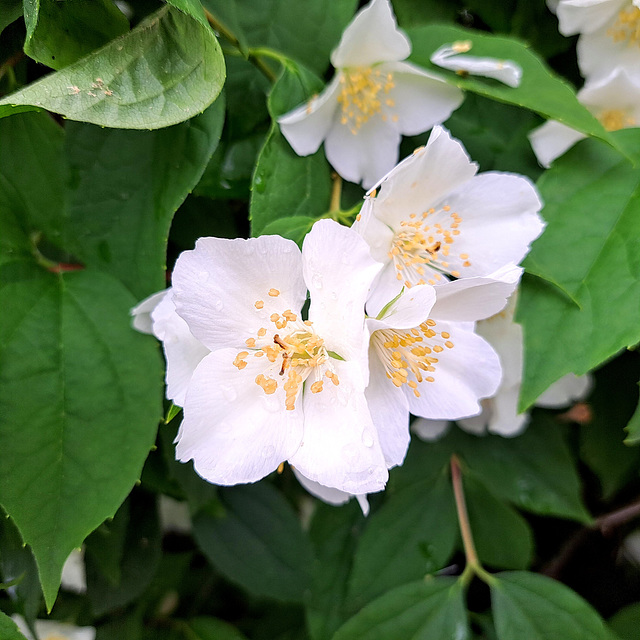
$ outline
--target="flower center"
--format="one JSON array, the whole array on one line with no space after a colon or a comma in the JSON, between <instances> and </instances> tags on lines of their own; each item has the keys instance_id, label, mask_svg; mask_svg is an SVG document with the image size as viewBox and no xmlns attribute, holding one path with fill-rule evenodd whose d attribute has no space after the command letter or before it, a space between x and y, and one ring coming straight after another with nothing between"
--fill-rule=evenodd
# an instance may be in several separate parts
<instances>
[{"instance_id":1,"label":"flower center","mask_svg":"<svg viewBox=\"0 0 640 640\"><path fill-rule=\"evenodd\" d=\"M341 123L348 126L352 134L357 134L362 125L375 115L382 111L383 102L387 107L393 107L395 103L388 95L391 89L395 86L392 73L385 73L376 68L368 67L358 67L342 71L340 78L341 89L337 99L341 107ZM392 120L397 121L397 116L393 115ZM384 113L381 119L386 120Z\"/></svg>"},{"instance_id":2,"label":"flower center","mask_svg":"<svg viewBox=\"0 0 640 640\"><path fill-rule=\"evenodd\" d=\"M451 255L451 247L460 232L459 228L462 218L458 213L452 212L450 206L446 205L438 210L432 208L418 216L414 213L410 215L410 219L401 222L401 230L396 232L388 255L393 261L396 272L396 278L408 288L417 284L433 284L442 279L441 271L456 277L461 276L458 268L471 266L468 254ZM430 266L430 277L425 281L425 266Z\"/></svg>"},{"instance_id":3,"label":"flower center","mask_svg":"<svg viewBox=\"0 0 640 640\"><path fill-rule=\"evenodd\" d=\"M433 383L435 379L432 375L423 375L433 373L439 360L437 355L446 349L453 349L454 345L450 338L450 334L444 331L439 333L434 329L436 321L429 319L417 327L409 330L402 330L384 329L373 332L371 339L372 343L385 369L387 376L397 388L405 384L411 389L416 397L421 397L416 385L424 381Z\"/></svg>"},{"instance_id":4,"label":"flower center","mask_svg":"<svg viewBox=\"0 0 640 640\"><path fill-rule=\"evenodd\" d=\"M632 6L620 11L616 21L612 27L606 33L612 38L614 42L626 42L630 45L640 46L640 8Z\"/></svg>"},{"instance_id":5,"label":"flower center","mask_svg":"<svg viewBox=\"0 0 640 640\"><path fill-rule=\"evenodd\" d=\"M607 131L616 131L627 127L631 127L637 124L634 118L628 115L626 111L619 109L603 110L599 115L598 118Z\"/></svg>"},{"instance_id":6,"label":"flower center","mask_svg":"<svg viewBox=\"0 0 640 640\"><path fill-rule=\"evenodd\" d=\"M323 389L324 381L323 376L337 386L340 382L329 361L330 356L324 344L324 340L313 331L311 320L302 322L289 308L280 314L274 312L269 317L269 322L273 327L259 327L255 336L247 339L244 343L250 351L239 351L233 363L240 371L247 366L247 358L251 355L256 358L265 358L268 363L264 372L255 377L255 383L260 386L266 395L273 395L281 383L285 391L285 408L292 411L295 407L295 401L301 386L313 371L315 380L310 386L311 393L320 393ZM264 300L257 300L253 305L259 313L264 307ZM281 293L276 289L269 289L268 296L277 297ZM289 332L283 332L288 326Z\"/></svg>"}]
</instances>

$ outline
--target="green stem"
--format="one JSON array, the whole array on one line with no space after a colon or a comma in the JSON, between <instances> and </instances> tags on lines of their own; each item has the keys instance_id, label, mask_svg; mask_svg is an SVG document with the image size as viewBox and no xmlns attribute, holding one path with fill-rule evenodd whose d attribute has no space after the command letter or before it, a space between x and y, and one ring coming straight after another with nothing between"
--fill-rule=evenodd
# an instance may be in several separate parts
<instances>
[{"instance_id":1,"label":"green stem","mask_svg":"<svg viewBox=\"0 0 640 640\"><path fill-rule=\"evenodd\" d=\"M330 212L340 212L342 182L342 178L337 174L332 175L333 182L330 203Z\"/></svg>"},{"instance_id":2,"label":"green stem","mask_svg":"<svg viewBox=\"0 0 640 640\"><path fill-rule=\"evenodd\" d=\"M241 52L242 50L239 39L229 30L209 11L205 8L205 15L209 24L216 32L227 40L230 44ZM273 83L277 78L276 74L264 62L257 54L258 51L261 51L260 55L266 55L262 50L256 49L249 51L247 59L257 68Z\"/></svg>"},{"instance_id":3,"label":"green stem","mask_svg":"<svg viewBox=\"0 0 640 640\"><path fill-rule=\"evenodd\" d=\"M483 568L478 557L473 538L467 510L463 487L460 462L455 454L451 456L451 467L452 481L456 505L460 530L466 559L466 566L460 578L463 584L467 584L472 578L475 575L488 584L496 582L496 579Z\"/></svg>"}]
</instances>

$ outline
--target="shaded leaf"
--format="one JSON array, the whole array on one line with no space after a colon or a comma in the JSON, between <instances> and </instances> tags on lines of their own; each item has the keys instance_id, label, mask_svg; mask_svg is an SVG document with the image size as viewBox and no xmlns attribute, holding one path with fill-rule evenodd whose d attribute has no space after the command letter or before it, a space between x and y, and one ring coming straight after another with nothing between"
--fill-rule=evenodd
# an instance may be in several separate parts
<instances>
[{"instance_id":1,"label":"shaded leaf","mask_svg":"<svg viewBox=\"0 0 640 640\"><path fill-rule=\"evenodd\" d=\"M245 640L246 637L235 627L228 623L215 618L203 616L189 620L188 624L189 630L194 634L189 637L193 640Z\"/></svg>"},{"instance_id":2,"label":"shaded leaf","mask_svg":"<svg viewBox=\"0 0 640 640\"><path fill-rule=\"evenodd\" d=\"M221 91L225 76L223 56L213 32L192 18L173 8L165 6L146 19L134 29L60 71L49 75L0 100L0 117L35 108L41 108L58 113L70 119L111 127L138 129L161 128L184 121L201 112L213 102Z\"/></svg>"},{"instance_id":3,"label":"shaded leaf","mask_svg":"<svg viewBox=\"0 0 640 640\"><path fill-rule=\"evenodd\" d=\"M281 134L278 127L274 121L259 157L253 179L250 211L252 235L262 235L267 224L284 217L319 217L328 210L331 190L330 170L322 149L312 155L304 157L297 156ZM284 68L269 97L269 109L274 118L311 96L320 81L308 71L295 64Z\"/></svg>"},{"instance_id":4,"label":"shaded leaf","mask_svg":"<svg viewBox=\"0 0 640 640\"><path fill-rule=\"evenodd\" d=\"M417 481L394 492L389 492L386 500L382 507L369 517L354 557L354 564L349 586L349 608L354 611L381 594L398 585L417 579L442 568L452 554L457 541L457 520L451 482L446 467L438 466L433 456L422 455L421 460L422 477ZM444 460L448 466L448 457Z\"/></svg>"},{"instance_id":5,"label":"shaded leaf","mask_svg":"<svg viewBox=\"0 0 640 640\"><path fill-rule=\"evenodd\" d=\"M305 216L292 216L290 217L280 218L267 224L263 231L263 235L276 234L292 240L301 246L305 236L311 229L316 220Z\"/></svg>"},{"instance_id":6,"label":"shaded leaf","mask_svg":"<svg viewBox=\"0 0 640 640\"><path fill-rule=\"evenodd\" d=\"M619 610L608 622L610 626L621 640L637 640L638 636L638 631L640 623L640 601L626 606Z\"/></svg>"},{"instance_id":7,"label":"shaded leaf","mask_svg":"<svg viewBox=\"0 0 640 640\"><path fill-rule=\"evenodd\" d=\"M24 0L24 14L27 33L24 48L25 53L35 60L54 69L61 69L76 61L129 30L129 23L124 15L111 0L79 0L61 2L57 0Z\"/></svg>"},{"instance_id":8,"label":"shaded leaf","mask_svg":"<svg viewBox=\"0 0 640 640\"><path fill-rule=\"evenodd\" d=\"M525 519L513 509L494 496L474 474L464 474L464 490L471 528L476 548L480 561L484 564L492 567L510 569L527 569L533 560L534 544L532 531Z\"/></svg>"},{"instance_id":9,"label":"shaded leaf","mask_svg":"<svg viewBox=\"0 0 640 640\"><path fill-rule=\"evenodd\" d=\"M104 519L113 515L139 476L145 459L153 443L161 408L161 369L157 348L152 340L131 330L128 313L136 300L112 276L90 271L54 275L24 263L11 263L0 268L0 303L7 311L0 315L0 427L0 493L3 505L18 527L25 542L33 547L48 608L53 605L65 559Z\"/></svg>"},{"instance_id":10,"label":"shaded leaf","mask_svg":"<svg viewBox=\"0 0 640 640\"><path fill-rule=\"evenodd\" d=\"M305 590L309 585L312 554L308 539L304 536L297 518L284 498L272 487L265 483L219 489L219 495L224 509L223 513L212 514L202 511L193 518L193 531L195 539L211 563L215 567L229 579L241 585L251 593L286 601L301 601Z\"/></svg>"},{"instance_id":11,"label":"shaded leaf","mask_svg":"<svg viewBox=\"0 0 640 640\"><path fill-rule=\"evenodd\" d=\"M640 405L638 405L633 415L630 420L625 429L628 434L624 442L629 445L637 445L640 441Z\"/></svg>"},{"instance_id":12,"label":"shaded leaf","mask_svg":"<svg viewBox=\"0 0 640 640\"><path fill-rule=\"evenodd\" d=\"M463 589L457 579L443 577L429 578L422 581L414 582L395 588L366 606L343 626L334 636L334 640L359 640L363 638L370 640L396 640L400 638L408 638L424 640L448 639L465 640L470 637Z\"/></svg>"},{"instance_id":13,"label":"shaded leaf","mask_svg":"<svg viewBox=\"0 0 640 640\"><path fill-rule=\"evenodd\" d=\"M585 140L564 155L543 176L538 184L545 206L542 213L548 223L545 233L535 242L525 264L527 270L561 288L565 295L539 281L525 280L516 319L523 324L525 351L525 373L520 399L521 409L529 406L544 389L569 371L580 375L602 363L623 348L640 341L640 324L628 321L640 310L640 261L637 250L640 233L640 171L635 169L618 153L595 140ZM632 141L637 138L637 133L630 133Z\"/></svg>"},{"instance_id":14,"label":"shaded leaf","mask_svg":"<svg viewBox=\"0 0 640 640\"><path fill-rule=\"evenodd\" d=\"M22 0L0 0L0 33L10 24L19 18L23 15L23 4Z\"/></svg>"},{"instance_id":15,"label":"shaded leaf","mask_svg":"<svg viewBox=\"0 0 640 640\"><path fill-rule=\"evenodd\" d=\"M17 626L10 617L0 611L0 637L4 640L26 640L24 636L20 632Z\"/></svg>"},{"instance_id":16,"label":"shaded leaf","mask_svg":"<svg viewBox=\"0 0 640 640\"><path fill-rule=\"evenodd\" d=\"M599 615L577 594L562 584L542 575L524 572L510 572L496 574L497 581L491 585L492 606L498 640L512 640L516 638L527 638L527 640L546 640L558 638L565 640L610 640L610 635Z\"/></svg>"},{"instance_id":17,"label":"shaded leaf","mask_svg":"<svg viewBox=\"0 0 640 640\"><path fill-rule=\"evenodd\" d=\"M65 247L84 263L115 275L140 299L166 286L164 275L167 237L173 215L197 183L218 143L224 119L224 102L221 98L201 115L181 124L155 131L132 131L102 128L86 124L68 123L66 130L65 150L68 166L68 176L63 233Z\"/></svg>"}]
</instances>

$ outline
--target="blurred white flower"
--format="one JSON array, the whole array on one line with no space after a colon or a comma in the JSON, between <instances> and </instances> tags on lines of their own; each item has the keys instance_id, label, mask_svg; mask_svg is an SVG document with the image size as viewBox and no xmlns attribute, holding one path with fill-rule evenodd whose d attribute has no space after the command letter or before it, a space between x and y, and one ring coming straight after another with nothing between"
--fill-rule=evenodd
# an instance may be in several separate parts
<instances>
[{"instance_id":1,"label":"blurred white flower","mask_svg":"<svg viewBox=\"0 0 640 640\"><path fill-rule=\"evenodd\" d=\"M367 516L369 512L369 505L366 494L355 495L332 487L328 487L307 478L294 467L294 474L299 482L305 489L309 493L327 503L335 506L339 506L345 504L354 497L356 498L362 511L364 516Z\"/></svg>"},{"instance_id":2,"label":"blurred white flower","mask_svg":"<svg viewBox=\"0 0 640 640\"><path fill-rule=\"evenodd\" d=\"M462 92L435 75L402 60L408 57L411 51L410 41L398 27L389 0L374 0L361 9L344 31L341 41L330 57L337 74L321 94L278 119L283 134L297 154L305 156L316 152L324 140L326 158L343 178L369 187L390 170L398 161L398 148L402 135L416 135L447 119L463 100Z\"/></svg>"},{"instance_id":3,"label":"blurred white flower","mask_svg":"<svg viewBox=\"0 0 640 640\"><path fill-rule=\"evenodd\" d=\"M511 265L489 277L470 278L437 286L420 285L404 292L375 318L368 318L367 324L371 333L369 356L370 380L366 395L379 435L387 466L392 467L403 462L409 442L409 413L430 419L457 419L481 412L480 400L495 394L501 379L500 362L494 350L488 342L474 332L474 321L491 316L502 308L518 283L522 270Z\"/></svg>"},{"instance_id":4,"label":"blurred white flower","mask_svg":"<svg viewBox=\"0 0 640 640\"><path fill-rule=\"evenodd\" d=\"M166 495L160 495L158 505L158 509L161 529L163 533L167 533L190 534L192 530L192 524L190 510L187 502L176 500Z\"/></svg>"},{"instance_id":5,"label":"blurred white flower","mask_svg":"<svg viewBox=\"0 0 640 640\"><path fill-rule=\"evenodd\" d=\"M508 437L516 436L523 432L527 425L529 418L529 413L518 413L517 407L523 372L523 346L522 327L513 320L517 295L512 295L506 308L499 313L478 323L476 331L491 344L499 356L503 373L502 380L496 394L482 401L482 411L479 415L457 420L459 426L470 433L481 434L487 432ZM591 389L591 377L587 375L578 377L572 374L568 374L549 387L536 401L537 406L552 408L561 407L584 397ZM415 433L426 440L435 440L446 432L450 423L445 421L415 420L412 427Z\"/></svg>"},{"instance_id":6,"label":"blurred white flower","mask_svg":"<svg viewBox=\"0 0 640 640\"><path fill-rule=\"evenodd\" d=\"M417 150L393 169L379 184L381 193L375 197L376 190L370 192L353 227L370 245L373 258L384 264L369 301L370 315L377 312L403 289L420 284L437 284L454 277L486 276L508 264L519 262L529 250L530 244L543 230L544 224L539 215L541 203L534 185L526 177L500 172L487 172L476 175L477 165L471 161L460 143L441 127L435 127L426 146Z\"/></svg>"},{"instance_id":7,"label":"blurred white flower","mask_svg":"<svg viewBox=\"0 0 640 640\"><path fill-rule=\"evenodd\" d=\"M295 243L277 236L265 236L248 240L199 239L195 250L182 253L173 272L172 303L192 334L209 351L196 367L186 385L183 420L177 439L177 456L182 462L193 458L196 471L210 482L226 485L259 480L287 460L310 480L355 494L382 490L388 473L364 395L368 374L366 357L367 337L364 325L364 306L369 287L381 266L370 258L368 247L355 232L326 219L315 224L305 240L301 254ZM299 314L309 288L312 295L308 321L303 322ZM165 345L168 361L173 356Z\"/></svg>"},{"instance_id":8,"label":"blurred white flower","mask_svg":"<svg viewBox=\"0 0 640 640\"><path fill-rule=\"evenodd\" d=\"M581 34L577 44L578 62L581 71L587 80L598 80L608 76L614 69L623 68L633 77L640 78L640 0L559 0L556 10L559 21L559 30L564 35Z\"/></svg>"},{"instance_id":9,"label":"blurred white flower","mask_svg":"<svg viewBox=\"0 0 640 640\"><path fill-rule=\"evenodd\" d=\"M522 68L512 60L505 60L494 58L465 55L472 47L472 42L468 40L445 45L436 50L430 59L433 64L463 74L477 75L494 79L514 88L519 87L522 77Z\"/></svg>"},{"instance_id":10,"label":"blurred white flower","mask_svg":"<svg viewBox=\"0 0 640 640\"><path fill-rule=\"evenodd\" d=\"M35 620L35 629L38 636L38 640L95 640L97 630L93 627L79 627L72 625L49 620ZM29 640L35 640L22 616L14 615L11 617L18 627L21 633Z\"/></svg>"},{"instance_id":11,"label":"blurred white flower","mask_svg":"<svg viewBox=\"0 0 640 640\"><path fill-rule=\"evenodd\" d=\"M84 549L74 549L71 553L63 565L61 577L61 584L62 588L72 592L81 594L86 592L87 587L86 580L86 573L84 557Z\"/></svg>"},{"instance_id":12,"label":"blurred white flower","mask_svg":"<svg viewBox=\"0 0 640 640\"><path fill-rule=\"evenodd\" d=\"M640 77L633 79L625 69L616 69L606 78L586 84L577 94L579 101L596 116L609 132L640 125ZM529 137L533 149L540 164L547 169L557 157L562 155L578 141L585 138L585 135L557 121L549 121L530 132Z\"/></svg>"}]
</instances>

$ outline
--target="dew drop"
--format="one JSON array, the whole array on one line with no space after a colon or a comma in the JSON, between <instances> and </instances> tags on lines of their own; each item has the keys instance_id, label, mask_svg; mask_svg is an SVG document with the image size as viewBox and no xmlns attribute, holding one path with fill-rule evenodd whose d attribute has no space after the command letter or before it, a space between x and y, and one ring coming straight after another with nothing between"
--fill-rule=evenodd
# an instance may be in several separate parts
<instances>
[{"instance_id":1,"label":"dew drop","mask_svg":"<svg viewBox=\"0 0 640 640\"><path fill-rule=\"evenodd\" d=\"M224 307L224 302L223 304L222 300L217 300L215 303L215 309L218 311L222 311Z\"/></svg>"},{"instance_id":2,"label":"dew drop","mask_svg":"<svg viewBox=\"0 0 640 640\"><path fill-rule=\"evenodd\" d=\"M317 290L322 289L323 285L323 280L321 275L317 273L312 276L312 284Z\"/></svg>"},{"instance_id":3,"label":"dew drop","mask_svg":"<svg viewBox=\"0 0 640 640\"><path fill-rule=\"evenodd\" d=\"M374 443L374 439L372 434L370 430L368 428L364 428L366 429L362 432L362 437L361 435L363 445L367 447L372 447Z\"/></svg>"},{"instance_id":4,"label":"dew drop","mask_svg":"<svg viewBox=\"0 0 640 640\"><path fill-rule=\"evenodd\" d=\"M330 295L331 299L333 300L337 300L338 296L336 292L334 291L332 291Z\"/></svg>"},{"instance_id":5,"label":"dew drop","mask_svg":"<svg viewBox=\"0 0 640 640\"><path fill-rule=\"evenodd\" d=\"M350 443L342 447L342 454L347 463L354 463L358 459L359 449L356 444Z\"/></svg>"},{"instance_id":6,"label":"dew drop","mask_svg":"<svg viewBox=\"0 0 640 640\"><path fill-rule=\"evenodd\" d=\"M280 411L281 407L281 401L273 395L263 395L261 399L264 409L269 412L274 413Z\"/></svg>"},{"instance_id":7,"label":"dew drop","mask_svg":"<svg viewBox=\"0 0 640 640\"><path fill-rule=\"evenodd\" d=\"M264 179L260 175L256 175L253 183L253 187L258 193L262 193L265 191L266 187L266 183Z\"/></svg>"},{"instance_id":8,"label":"dew drop","mask_svg":"<svg viewBox=\"0 0 640 640\"><path fill-rule=\"evenodd\" d=\"M226 421L221 421L223 422L219 422L216 426L216 430L220 433L229 433L232 429L232 425L231 423Z\"/></svg>"}]
</instances>

